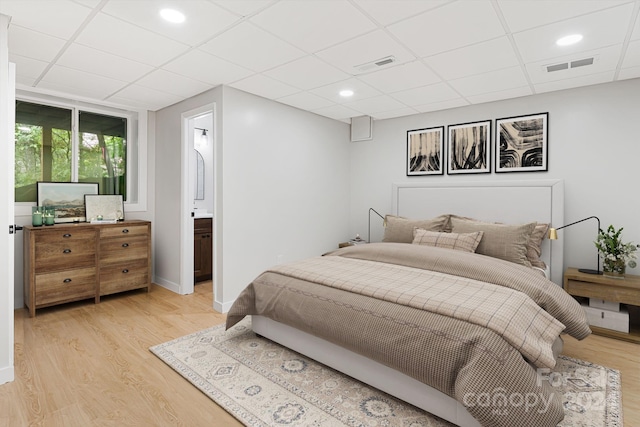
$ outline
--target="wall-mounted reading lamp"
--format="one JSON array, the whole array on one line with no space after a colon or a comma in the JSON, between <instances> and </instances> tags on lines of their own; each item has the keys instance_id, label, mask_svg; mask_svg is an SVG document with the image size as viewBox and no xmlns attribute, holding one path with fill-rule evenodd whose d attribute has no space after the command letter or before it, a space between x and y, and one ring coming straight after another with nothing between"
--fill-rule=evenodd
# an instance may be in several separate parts
<instances>
[{"instance_id":1,"label":"wall-mounted reading lamp","mask_svg":"<svg viewBox=\"0 0 640 427\"><path fill-rule=\"evenodd\" d=\"M582 222L591 219L596 219L598 225L597 232L600 233L600 222L599 218L595 216L591 216L575 222L556 228L550 228L549 231L548 236L550 240L558 240L557 230L559 230ZM600 269L600 256L597 251L597 270L587 269L579 269L578 271L588 274L604 274Z\"/></svg>"},{"instance_id":2,"label":"wall-mounted reading lamp","mask_svg":"<svg viewBox=\"0 0 640 427\"><path fill-rule=\"evenodd\" d=\"M386 227L386 220L384 216L383 216L374 209L372 208L369 209L368 237L367 242L370 243L371 243L370 237L371 231L371 212L373 212L377 215L382 219L383 219L383 226Z\"/></svg>"}]
</instances>

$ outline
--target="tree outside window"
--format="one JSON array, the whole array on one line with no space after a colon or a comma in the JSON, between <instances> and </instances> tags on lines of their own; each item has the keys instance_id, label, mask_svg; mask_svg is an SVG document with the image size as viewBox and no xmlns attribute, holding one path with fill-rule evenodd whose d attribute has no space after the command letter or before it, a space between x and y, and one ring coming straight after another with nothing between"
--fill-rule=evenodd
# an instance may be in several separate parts
<instances>
[{"instance_id":1,"label":"tree outside window","mask_svg":"<svg viewBox=\"0 0 640 427\"><path fill-rule=\"evenodd\" d=\"M16 101L15 158L15 202L35 202L37 198L36 185L37 181L66 182L99 182L100 194L122 194L126 201L126 188L127 118L111 116L20 101ZM75 139L72 131L72 117L76 114L80 132ZM77 162L74 162L73 153L78 153ZM73 163L77 164L77 170L73 170Z\"/></svg>"}]
</instances>

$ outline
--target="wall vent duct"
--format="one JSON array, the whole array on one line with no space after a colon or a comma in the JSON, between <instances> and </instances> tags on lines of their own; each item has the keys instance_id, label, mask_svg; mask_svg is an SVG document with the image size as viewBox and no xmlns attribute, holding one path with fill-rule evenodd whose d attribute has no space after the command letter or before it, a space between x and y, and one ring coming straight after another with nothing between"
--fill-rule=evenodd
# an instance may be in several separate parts
<instances>
[{"instance_id":1,"label":"wall vent duct","mask_svg":"<svg viewBox=\"0 0 640 427\"><path fill-rule=\"evenodd\" d=\"M587 58L571 61L549 65L545 65L544 68L547 72L553 72L570 69L591 65L593 65L596 59L596 57Z\"/></svg>"},{"instance_id":2,"label":"wall vent duct","mask_svg":"<svg viewBox=\"0 0 640 427\"><path fill-rule=\"evenodd\" d=\"M353 67L360 72L370 71L378 68L383 67L396 62L396 58L393 56L386 56L388 57L381 58L374 61L363 64L358 65Z\"/></svg>"}]
</instances>

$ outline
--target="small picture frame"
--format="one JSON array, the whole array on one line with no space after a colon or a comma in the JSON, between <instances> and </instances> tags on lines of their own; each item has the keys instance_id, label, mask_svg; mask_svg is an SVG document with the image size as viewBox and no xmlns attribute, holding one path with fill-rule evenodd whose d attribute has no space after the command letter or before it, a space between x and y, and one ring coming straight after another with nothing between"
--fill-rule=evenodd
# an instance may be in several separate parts
<instances>
[{"instance_id":1,"label":"small picture frame","mask_svg":"<svg viewBox=\"0 0 640 427\"><path fill-rule=\"evenodd\" d=\"M444 154L443 150L444 146L444 126L428 128L407 131L407 143L406 172L407 176L436 175L443 175L443 160Z\"/></svg>"},{"instance_id":2,"label":"small picture frame","mask_svg":"<svg viewBox=\"0 0 640 427\"><path fill-rule=\"evenodd\" d=\"M85 195L86 215L87 221L91 222L108 221L120 221L124 220L124 214L123 195L96 195L87 194Z\"/></svg>"},{"instance_id":3,"label":"small picture frame","mask_svg":"<svg viewBox=\"0 0 640 427\"><path fill-rule=\"evenodd\" d=\"M481 173L491 173L491 167L490 145L491 137L491 120L487 120L477 122L458 124L448 126L448 143L447 150L448 154L447 165L447 172L449 175L458 174Z\"/></svg>"},{"instance_id":4,"label":"small picture frame","mask_svg":"<svg viewBox=\"0 0 640 427\"><path fill-rule=\"evenodd\" d=\"M47 208L55 209L55 223L86 222L85 197L86 194L98 194L99 190L98 183L53 182L52 182L37 182L37 205Z\"/></svg>"},{"instance_id":5,"label":"small picture frame","mask_svg":"<svg viewBox=\"0 0 640 427\"><path fill-rule=\"evenodd\" d=\"M548 171L548 112L530 115L506 118L496 120L496 149L495 168L497 173L506 172L517 172Z\"/></svg>"}]
</instances>

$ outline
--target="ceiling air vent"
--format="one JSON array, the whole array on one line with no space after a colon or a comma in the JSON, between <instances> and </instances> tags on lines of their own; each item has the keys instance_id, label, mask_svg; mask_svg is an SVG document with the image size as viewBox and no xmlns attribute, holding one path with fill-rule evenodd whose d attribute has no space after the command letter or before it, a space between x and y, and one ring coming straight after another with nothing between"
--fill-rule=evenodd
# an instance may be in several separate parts
<instances>
[{"instance_id":1,"label":"ceiling air vent","mask_svg":"<svg viewBox=\"0 0 640 427\"><path fill-rule=\"evenodd\" d=\"M566 62L549 65L544 66L547 72L552 72L570 69L591 65L595 62L596 58L593 57L588 58Z\"/></svg>"},{"instance_id":2,"label":"ceiling air vent","mask_svg":"<svg viewBox=\"0 0 640 427\"><path fill-rule=\"evenodd\" d=\"M358 65L354 67L357 71L362 72L370 71L396 62L395 56L388 56L383 58L370 62L364 64Z\"/></svg>"}]
</instances>

